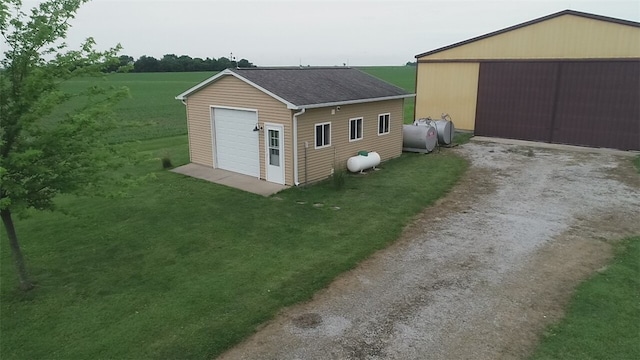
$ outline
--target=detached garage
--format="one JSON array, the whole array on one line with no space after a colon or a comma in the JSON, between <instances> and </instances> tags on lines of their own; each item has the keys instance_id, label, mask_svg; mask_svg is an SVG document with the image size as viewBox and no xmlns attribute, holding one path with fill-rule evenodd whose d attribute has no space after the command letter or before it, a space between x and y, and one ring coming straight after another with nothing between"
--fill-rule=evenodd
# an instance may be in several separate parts
<instances>
[{"instance_id":1,"label":"detached garage","mask_svg":"<svg viewBox=\"0 0 640 360\"><path fill-rule=\"evenodd\" d=\"M234 172L285 185L296 185L321 180L332 174L336 167L345 167L348 158L357 155L359 151L377 151L383 161L401 155L402 149L403 99L415 96L402 89L356 69L341 67L320 68L316 67L297 67L293 68L251 68L227 69L196 85L176 97L186 105L190 158L191 163Z\"/></svg>"},{"instance_id":2,"label":"detached garage","mask_svg":"<svg viewBox=\"0 0 640 360\"><path fill-rule=\"evenodd\" d=\"M416 118L448 113L454 119L457 128L472 131L477 135L628 150L640 150L640 23L567 10L445 47L417 55Z\"/></svg>"}]
</instances>

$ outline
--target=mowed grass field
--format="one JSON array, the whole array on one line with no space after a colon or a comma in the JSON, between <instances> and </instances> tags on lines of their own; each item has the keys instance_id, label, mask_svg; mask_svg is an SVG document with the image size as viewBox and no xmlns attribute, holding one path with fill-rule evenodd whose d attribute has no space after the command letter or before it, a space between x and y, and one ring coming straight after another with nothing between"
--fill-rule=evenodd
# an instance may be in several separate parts
<instances>
[{"instance_id":1,"label":"mowed grass field","mask_svg":"<svg viewBox=\"0 0 640 360\"><path fill-rule=\"evenodd\" d=\"M176 95L215 74L215 72L191 72L189 73L143 73L109 74L103 79L74 79L65 84L65 88L71 92L79 91L92 84L107 85L118 87L127 86L130 92L130 98L122 100L114 110L119 122L119 128L108 135L112 142L122 142L135 141L187 134L185 106L179 101L174 99Z\"/></svg>"},{"instance_id":2,"label":"mowed grass field","mask_svg":"<svg viewBox=\"0 0 640 360\"><path fill-rule=\"evenodd\" d=\"M395 67L364 67L358 68L361 70L395 85L402 88L408 92L413 93L415 92L416 72L416 67L410 66L399 66ZM415 98L405 99L404 114L404 124L410 124L415 120L414 116Z\"/></svg>"},{"instance_id":3,"label":"mowed grass field","mask_svg":"<svg viewBox=\"0 0 640 360\"><path fill-rule=\"evenodd\" d=\"M169 154L175 166L189 162L184 107L174 96L211 75L206 73L166 74L116 74L107 76L107 84L129 86L132 97L119 105L115 113L124 126L108 136L131 152L144 156L144 162L121 169L119 173L147 177L146 181L127 189L125 194L113 198L61 196L57 199L58 212L32 212L28 218L15 220L29 269L38 287L24 295L18 289L4 228L0 228L0 359L210 359L243 339L283 307L307 299L338 275L395 240L411 217L446 193L466 169L467 161L443 151L429 156L409 154L383 164L382 170L367 176L347 176L344 190L335 190L329 182L303 188L291 188L270 199L162 170L159 157ZM413 68L366 68L385 75L388 82L401 83L413 78ZM78 88L89 83L81 80L66 85ZM324 203L325 207L315 208L313 203Z\"/></svg>"}]
</instances>

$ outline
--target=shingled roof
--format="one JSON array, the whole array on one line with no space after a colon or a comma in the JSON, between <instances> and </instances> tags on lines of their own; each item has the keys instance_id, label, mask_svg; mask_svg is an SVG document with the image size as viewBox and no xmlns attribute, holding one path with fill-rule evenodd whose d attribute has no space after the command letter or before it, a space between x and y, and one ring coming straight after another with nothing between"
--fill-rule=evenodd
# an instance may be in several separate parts
<instances>
[{"instance_id":1,"label":"shingled roof","mask_svg":"<svg viewBox=\"0 0 640 360\"><path fill-rule=\"evenodd\" d=\"M190 95L211 84L224 76L233 76L253 86L284 103L291 109L311 108L394 99L410 97L415 96L396 86L354 68L342 67L296 67L294 68L249 68L227 69L206 80L177 96L176 99L183 100Z\"/></svg>"}]
</instances>

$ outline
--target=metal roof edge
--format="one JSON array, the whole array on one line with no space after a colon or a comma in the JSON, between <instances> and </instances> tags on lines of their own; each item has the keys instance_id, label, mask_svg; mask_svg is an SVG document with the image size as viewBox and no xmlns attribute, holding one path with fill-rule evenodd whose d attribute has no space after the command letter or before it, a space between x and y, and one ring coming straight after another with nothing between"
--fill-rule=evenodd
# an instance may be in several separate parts
<instances>
[{"instance_id":1,"label":"metal roof edge","mask_svg":"<svg viewBox=\"0 0 640 360\"><path fill-rule=\"evenodd\" d=\"M528 21L495 31L442 47L416 55L415 56L416 59L444 51L471 43L524 27L565 15L572 15L597 20L609 22L636 27L640 27L640 23L632 21L620 19L572 10L567 9L559 12L548 15Z\"/></svg>"},{"instance_id":2,"label":"metal roof edge","mask_svg":"<svg viewBox=\"0 0 640 360\"><path fill-rule=\"evenodd\" d=\"M413 97L417 94L401 94L403 95L398 95L383 97L362 99L358 99L341 101L332 102L315 104L299 105L298 106L299 109L306 108L304 109L309 109L326 107L342 105L356 104L361 103L374 102L388 100L392 100Z\"/></svg>"}]
</instances>

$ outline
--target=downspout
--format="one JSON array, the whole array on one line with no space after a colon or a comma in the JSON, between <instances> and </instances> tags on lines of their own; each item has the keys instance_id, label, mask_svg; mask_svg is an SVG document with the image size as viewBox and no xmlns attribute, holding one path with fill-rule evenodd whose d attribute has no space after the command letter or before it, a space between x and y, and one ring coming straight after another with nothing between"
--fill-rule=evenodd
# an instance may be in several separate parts
<instances>
[{"instance_id":1,"label":"downspout","mask_svg":"<svg viewBox=\"0 0 640 360\"><path fill-rule=\"evenodd\" d=\"M299 185L298 166L298 134L297 117L305 113L307 108L303 108L298 112L293 114L293 150L294 172L294 185L297 186Z\"/></svg>"},{"instance_id":2,"label":"downspout","mask_svg":"<svg viewBox=\"0 0 640 360\"><path fill-rule=\"evenodd\" d=\"M186 98L182 97L184 98L180 99L181 103L185 106L185 110L187 123L186 122L187 132L188 141L189 153L189 161L191 164L192 160L192 149L190 133L189 128L189 115L188 108L186 100Z\"/></svg>"},{"instance_id":3,"label":"downspout","mask_svg":"<svg viewBox=\"0 0 640 360\"><path fill-rule=\"evenodd\" d=\"M415 73L414 90L415 97L414 98L414 102L413 117L411 120L412 124L414 122L413 121L417 120L416 113L417 115L417 90L418 82L417 84L418 78L419 64L420 64L419 60L416 56L416 69ZM404 110L404 106L405 100L403 97L403 108Z\"/></svg>"}]
</instances>

